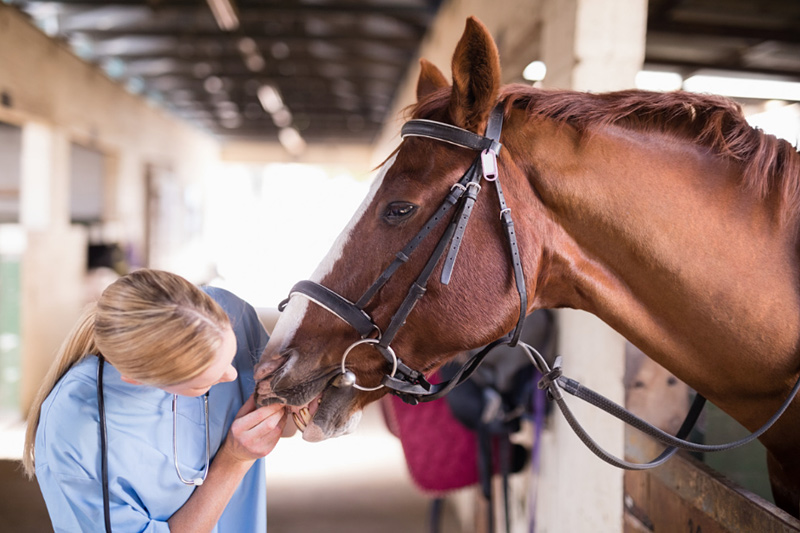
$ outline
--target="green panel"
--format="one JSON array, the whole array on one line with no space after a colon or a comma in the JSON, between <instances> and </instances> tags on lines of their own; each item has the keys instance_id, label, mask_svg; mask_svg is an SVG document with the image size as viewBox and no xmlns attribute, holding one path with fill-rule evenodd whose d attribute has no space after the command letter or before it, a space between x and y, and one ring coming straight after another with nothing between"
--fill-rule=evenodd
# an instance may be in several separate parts
<instances>
[{"instance_id":1,"label":"green panel","mask_svg":"<svg viewBox=\"0 0 800 533\"><path fill-rule=\"evenodd\" d=\"M20 299L20 263L18 259L0 256L0 410L19 410L19 395L21 372Z\"/></svg>"},{"instance_id":2,"label":"green panel","mask_svg":"<svg viewBox=\"0 0 800 533\"><path fill-rule=\"evenodd\" d=\"M755 441L735 449L722 452L704 454L703 461L711 467L750 491L773 503L766 463L766 454L764 446L759 441ZM706 408L705 443L710 444L719 444L735 441L747 436L750 432L714 405L708 402Z\"/></svg>"}]
</instances>

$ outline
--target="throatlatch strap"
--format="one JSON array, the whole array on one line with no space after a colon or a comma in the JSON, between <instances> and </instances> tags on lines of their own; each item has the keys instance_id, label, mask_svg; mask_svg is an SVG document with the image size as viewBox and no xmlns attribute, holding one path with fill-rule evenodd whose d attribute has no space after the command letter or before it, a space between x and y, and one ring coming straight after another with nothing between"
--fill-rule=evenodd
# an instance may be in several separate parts
<instances>
[{"instance_id":1,"label":"throatlatch strap","mask_svg":"<svg viewBox=\"0 0 800 533\"><path fill-rule=\"evenodd\" d=\"M517 324L513 332L508 345L512 347L516 346L522 331L527 309L527 294L526 287L516 235L513 221L510 214L510 210L507 206L499 178L495 183L497 190L500 205L502 222L506 231L507 238L510 248L510 258L512 262L513 269L517 291L520 299L520 312Z\"/></svg>"}]
</instances>

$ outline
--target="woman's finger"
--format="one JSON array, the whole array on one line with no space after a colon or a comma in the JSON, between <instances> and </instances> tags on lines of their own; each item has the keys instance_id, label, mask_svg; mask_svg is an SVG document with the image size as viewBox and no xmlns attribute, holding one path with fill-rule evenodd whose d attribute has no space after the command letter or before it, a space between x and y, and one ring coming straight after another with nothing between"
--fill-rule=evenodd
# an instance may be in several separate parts
<instances>
[{"instance_id":1,"label":"woman's finger","mask_svg":"<svg viewBox=\"0 0 800 533\"><path fill-rule=\"evenodd\" d=\"M240 431L248 431L262 424L266 421L276 420L283 416L285 409L283 405L278 404L274 404L256 409L243 415L235 420L234 423Z\"/></svg>"},{"instance_id":2,"label":"woman's finger","mask_svg":"<svg viewBox=\"0 0 800 533\"><path fill-rule=\"evenodd\" d=\"M235 418L239 418L255 410L255 398L254 394L251 394L238 411Z\"/></svg>"}]
</instances>

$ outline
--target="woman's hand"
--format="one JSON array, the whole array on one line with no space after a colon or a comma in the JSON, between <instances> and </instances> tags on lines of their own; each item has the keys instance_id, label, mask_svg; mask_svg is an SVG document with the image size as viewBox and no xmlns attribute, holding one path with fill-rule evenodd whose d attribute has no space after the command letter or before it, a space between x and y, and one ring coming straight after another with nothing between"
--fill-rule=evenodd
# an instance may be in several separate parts
<instances>
[{"instance_id":1,"label":"woman's hand","mask_svg":"<svg viewBox=\"0 0 800 533\"><path fill-rule=\"evenodd\" d=\"M212 531L233 494L256 459L263 457L270 453L279 439L287 420L286 412L283 405L272 405L257 409L252 395L238 411L224 442L212 461L206 482L195 489L192 495L187 501L169 520L170 530L174 532L185 532Z\"/></svg>"},{"instance_id":2,"label":"woman's hand","mask_svg":"<svg viewBox=\"0 0 800 533\"><path fill-rule=\"evenodd\" d=\"M287 413L283 405L275 404L255 409L254 396L251 395L238 412L232 424L223 447L228 454L240 462L251 462L268 454L272 451L281 436L287 420Z\"/></svg>"}]
</instances>

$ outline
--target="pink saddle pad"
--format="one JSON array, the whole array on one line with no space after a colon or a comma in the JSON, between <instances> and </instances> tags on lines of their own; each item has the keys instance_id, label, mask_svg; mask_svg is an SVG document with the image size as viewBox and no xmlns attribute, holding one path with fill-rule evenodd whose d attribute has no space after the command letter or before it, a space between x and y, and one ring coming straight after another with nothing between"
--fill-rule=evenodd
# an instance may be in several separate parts
<instances>
[{"instance_id":1,"label":"pink saddle pad","mask_svg":"<svg viewBox=\"0 0 800 533\"><path fill-rule=\"evenodd\" d=\"M388 428L401 442L409 472L416 486L423 492L434 496L477 483L479 479L477 467L477 450L476 435L455 419L452 415L445 399L441 399L413 406L406 404L396 396L388 395L381 400L384 415Z\"/></svg>"}]
</instances>

